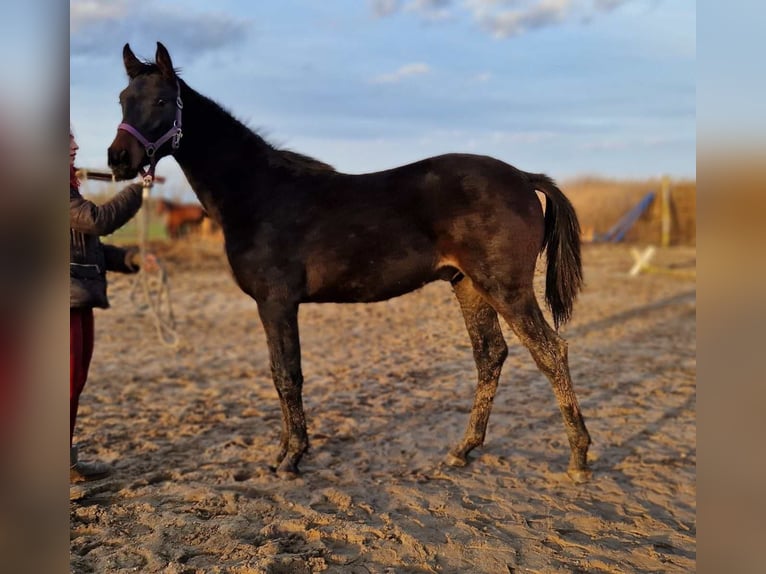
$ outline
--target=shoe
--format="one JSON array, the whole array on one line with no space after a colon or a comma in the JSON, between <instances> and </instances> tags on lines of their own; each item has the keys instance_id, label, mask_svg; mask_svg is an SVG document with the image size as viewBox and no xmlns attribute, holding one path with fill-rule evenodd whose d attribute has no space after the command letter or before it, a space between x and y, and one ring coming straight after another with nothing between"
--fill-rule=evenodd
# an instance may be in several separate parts
<instances>
[{"instance_id":1,"label":"shoe","mask_svg":"<svg viewBox=\"0 0 766 574\"><path fill-rule=\"evenodd\" d=\"M107 464L95 461L91 462L79 461L70 467L70 482L74 483L101 479L106 477L111 473L111 469Z\"/></svg>"},{"instance_id":2,"label":"shoe","mask_svg":"<svg viewBox=\"0 0 766 574\"><path fill-rule=\"evenodd\" d=\"M75 483L100 479L108 476L111 472L109 465L96 461L90 462L78 460L77 446L70 446L70 482Z\"/></svg>"}]
</instances>

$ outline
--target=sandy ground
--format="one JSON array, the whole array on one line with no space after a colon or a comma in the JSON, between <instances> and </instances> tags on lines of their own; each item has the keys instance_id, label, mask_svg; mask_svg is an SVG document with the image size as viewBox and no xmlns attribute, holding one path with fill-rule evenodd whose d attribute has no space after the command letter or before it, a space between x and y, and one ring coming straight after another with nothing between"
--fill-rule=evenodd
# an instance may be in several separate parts
<instances>
[{"instance_id":1,"label":"sandy ground","mask_svg":"<svg viewBox=\"0 0 766 574\"><path fill-rule=\"evenodd\" d=\"M304 305L300 316L305 382L304 395L311 445L298 480L282 482L269 470L278 440L281 413L269 371L266 345L254 303L235 287L216 245L188 243L164 252L181 346L163 346L154 329L152 316L131 297L134 278L112 275L110 311L97 312L97 342L90 380L84 394L75 438L84 454L113 463L113 476L72 491L70 556L72 572L213 573L349 573L692 572L696 566L696 311L695 248L673 248L659 252L654 262L675 267L680 273L625 276L632 263L628 246L587 245L584 254L587 287L578 300L573 321L561 330L569 342L571 373L592 438L593 481L576 487L565 475L569 451L552 390L527 353L506 329L510 349L484 444L468 467L456 470L441 463L448 449L460 439L467 423L476 377L468 338L448 283L438 283L396 300L367 305Z\"/></svg>"}]
</instances>

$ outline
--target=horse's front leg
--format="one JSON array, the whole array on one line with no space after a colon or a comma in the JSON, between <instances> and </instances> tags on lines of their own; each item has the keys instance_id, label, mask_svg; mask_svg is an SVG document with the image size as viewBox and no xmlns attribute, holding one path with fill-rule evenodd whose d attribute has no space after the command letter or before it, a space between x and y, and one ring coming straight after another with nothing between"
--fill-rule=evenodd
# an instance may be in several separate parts
<instances>
[{"instance_id":1,"label":"horse's front leg","mask_svg":"<svg viewBox=\"0 0 766 574\"><path fill-rule=\"evenodd\" d=\"M302 403L302 389L303 379L301 367L300 345L297 318L298 304L280 302L258 302L259 314L265 330L270 356L271 369L274 382L280 400L283 417L283 428L279 452L276 463L277 474L284 478L294 478L298 473L298 463L308 448L308 442L305 416Z\"/></svg>"}]
</instances>

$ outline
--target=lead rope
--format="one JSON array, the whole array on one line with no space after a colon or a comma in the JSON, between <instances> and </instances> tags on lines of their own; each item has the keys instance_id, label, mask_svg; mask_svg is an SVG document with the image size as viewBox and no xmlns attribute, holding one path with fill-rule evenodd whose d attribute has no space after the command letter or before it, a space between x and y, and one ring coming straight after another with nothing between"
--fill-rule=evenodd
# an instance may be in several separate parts
<instances>
[{"instance_id":1,"label":"lead rope","mask_svg":"<svg viewBox=\"0 0 766 574\"><path fill-rule=\"evenodd\" d=\"M135 297L137 283L141 283L145 300L153 316L156 331L161 342L167 346L177 348L180 344L180 339L175 329L176 325L172 307L168 275L164 266L157 262L160 272L158 285L152 288L149 275L144 269L140 270L133 284L131 291L131 300L139 307ZM143 178L143 187L142 192L143 202L140 215L138 219L139 237L139 251L142 263L146 260L148 239L149 218L148 201L153 183L153 175L145 174Z\"/></svg>"}]
</instances>

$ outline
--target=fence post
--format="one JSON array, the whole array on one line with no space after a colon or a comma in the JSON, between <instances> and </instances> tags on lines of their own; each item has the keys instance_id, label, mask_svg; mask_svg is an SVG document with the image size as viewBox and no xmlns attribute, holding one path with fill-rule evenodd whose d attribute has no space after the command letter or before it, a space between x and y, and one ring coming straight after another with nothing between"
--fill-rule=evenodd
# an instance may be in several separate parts
<instances>
[{"instance_id":1,"label":"fence post","mask_svg":"<svg viewBox=\"0 0 766 574\"><path fill-rule=\"evenodd\" d=\"M662 177L661 192L660 197L661 195L661 247L667 247L670 245L671 227L671 211L670 207L671 197L670 178L666 175Z\"/></svg>"}]
</instances>

